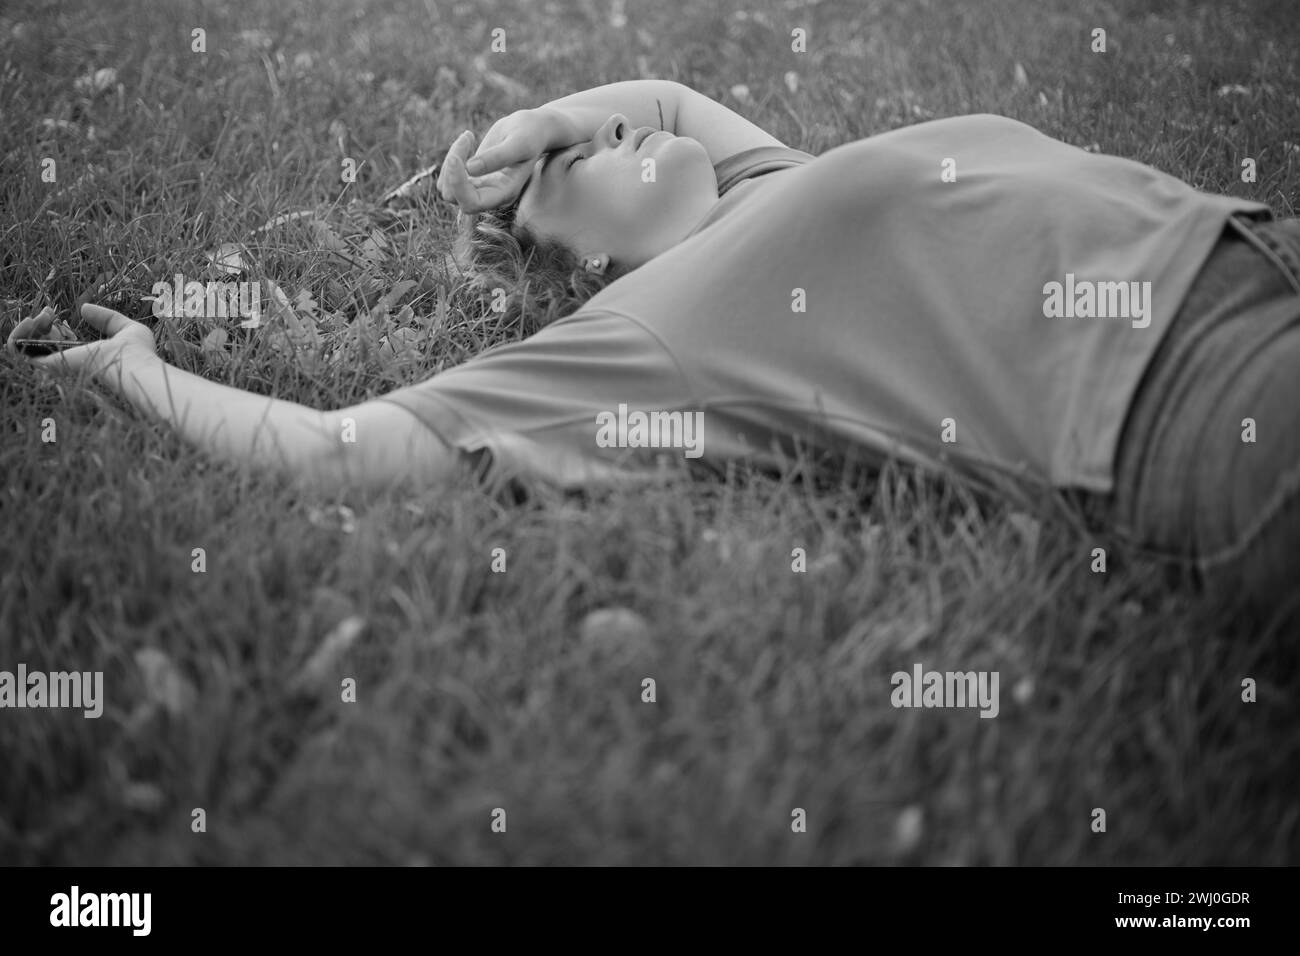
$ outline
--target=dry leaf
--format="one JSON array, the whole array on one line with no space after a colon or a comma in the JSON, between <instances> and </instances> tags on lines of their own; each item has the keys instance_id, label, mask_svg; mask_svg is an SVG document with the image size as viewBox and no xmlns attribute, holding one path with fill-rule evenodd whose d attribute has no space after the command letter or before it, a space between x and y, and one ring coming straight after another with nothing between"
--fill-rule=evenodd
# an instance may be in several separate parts
<instances>
[{"instance_id":1,"label":"dry leaf","mask_svg":"<svg viewBox=\"0 0 1300 956\"><path fill-rule=\"evenodd\" d=\"M45 118L40 122L44 128L63 131L80 132L80 129L73 123L67 120L61 119Z\"/></svg>"},{"instance_id":2,"label":"dry leaf","mask_svg":"<svg viewBox=\"0 0 1300 956\"><path fill-rule=\"evenodd\" d=\"M122 792L123 803L132 810L149 813L158 811L165 801L165 796L158 786L150 782L128 781L123 785Z\"/></svg>"},{"instance_id":3,"label":"dry leaf","mask_svg":"<svg viewBox=\"0 0 1300 956\"><path fill-rule=\"evenodd\" d=\"M420 183L430 179L439 171L441 163L437 163L418 172L403 183L386 193L381 199L381 204L388 204L402 198L407 198Z\"/></svg>"},{"instance_id":4,"label":"dry leaf","mask_svg":"<svg viewBox=\"0 0 1300 956\"><path fill-rule=\"evenodd\" d=\"M142 678L146 700L150 704L163 709L173 716L179 716L191 709L197 696L195 688L164 652L156 648L142 648L135 652L134 659Z\"/></svg>"},{"instance_id":5,"label":"dry leaf","mask_svg":"<svg viewBox=\"0 0 1300 956\"><path fill-rule=\"evenodd\" d=\"M481 54L474 59L474 65L484 82L510 97L521 99L530 98L530 88L490 68L485 55Z\"/></svg>"},{"instance_id":6,"label":"dry leaf","mask_svg":"<svg viewBox=\"0 0 1300 956\"><path fill-rule=\"evenodd\" d=\"M291 213L282 214L268 221L253 231L253 234L264 232L286 223L296 221L303 218L311 218L316 216L315 212L311 210L304 210Z\"/></svg>"},{"instance_id":7,"label":"dry leaf","mask_svg":"<svg viewBox=\"0 0 1300 956\"><path fill-rule=\"evenodd\" d=\"M224 243L213 252L207 253L207 258L210 264L218 271L230 275L238 275L245 271L244 255L248 252L245 247L237 243Z\"/></svg>"},{"instance_id":8,"label":"dry leaf","mask_svg":"<svg viewBox=\"0 0 1300 956\"><path fill-rule=\"evenodd\" d=\"M1016 512L1008 515L1007 520L1018 533L1025 545L1026 549L1031 556L1036 553L1042 525L1035 519L1024 513Z\"/></svg>"},{"instance_id":9,"label":"dry leaf","mask_svg":"<svg viewBox=\"0 0 1300 956\"><path fill-rule=\"evenodd\" d=\"M298 314L315 318L319 310L319 305L308 289L303 289L298 292L293 301L293 305L294 309Z\"/></svg>"},{"instance_id":10,"label":"dry leaf","mask_svg":"<svg viewBox=\"0 0 1300 956\"><path fill-rule=\"evenodd\" d=\"M330 679L341 657L355 642L365 629L367 621L362 617L354 615L343 619L325 636L320 645L300 670L294 679L295 686L302 688L318 686Z\"/></svg>"},{"instance_id":11,"label":"dry leaf","mask_svg":"<svg viewBox=\"0 0 1300 956\"><path fill-rule=\"evenodd\" d=\"M208 362L224 363L228 356L225 350L229 337L227 332L224 328L218 327L211 330L203 339L200 348L201 353Z\"/></svg>"},{"instance_id":12,"label":"dry leaf","mask_svg":"<svg viewBox=\"0 0 1300 956\"><path fill-rule=\"evenodd\" d=\"M380 351L394 358L401 357L418 346L421 336L417 330L409 328L400 328L392 331L381 340Z\"/></svg>"},{"instance_id":13,"label":"dry leaf","mask_svg":"<svg viewBox=\"0 0 1300 956\"><path fill-rule=\"evenodd\" d=\"M341 120L335 119L330 123L329 130L329 136L338 146L341 154L345 156L349 154L348 146L349 138L349 131L347 126Z\"/></svg>"},{"instance_id":14,"label":"dry leaf","mask_svg":"<svg viewBox=\"0 0 1300 956\"><path fill-rule=\"evenodd\" d=\"M395 304L418 284L413 280L400 280L393 285L377 302L372 312L381 314L389 312Z\"/></svg>"}]
</instances>

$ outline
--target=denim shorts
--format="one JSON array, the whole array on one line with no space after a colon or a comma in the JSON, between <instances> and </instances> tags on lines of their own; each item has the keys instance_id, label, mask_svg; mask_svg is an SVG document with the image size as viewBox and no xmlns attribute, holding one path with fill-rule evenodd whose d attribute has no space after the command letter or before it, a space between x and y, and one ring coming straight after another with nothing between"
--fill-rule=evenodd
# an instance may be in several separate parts
<instances>
[{"instance_id":1,"label":"denim shorts","mask_svg":"<svg viewBox=\"0 0 1300 956\"><path fill-rule=\"evenodd\" d=\"M1117 529L1146 552L1163 557L1204 588L1234 604L1244 603L1267 619L1300 620L1300 516L1300 220L1254 220L1239 216L1233 218L1201 271L1143 377L1128 414L1120 440L1111 505Z\"/></svg>"}]
</instances>

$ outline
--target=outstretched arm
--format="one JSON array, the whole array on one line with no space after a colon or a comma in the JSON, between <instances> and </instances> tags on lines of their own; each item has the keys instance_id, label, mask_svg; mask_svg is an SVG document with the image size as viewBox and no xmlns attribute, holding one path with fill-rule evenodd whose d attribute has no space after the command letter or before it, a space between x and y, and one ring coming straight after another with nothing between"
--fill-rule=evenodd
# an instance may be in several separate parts
<instances>
[{"instance_id":1,"label":"outstretched arm","mask_svg":"<svg viewBox=\"0 0 1300 956\"><path fill-rule=\"evenodd\" d=\"M327 491L374 490L410 482L424 485L451 477L457 469L457 453L407 411L390 403L373 401L334 411L323 411L215 383L165 363L156 353L152 333L143 325L104 307L88 304L82 307L82 317L107 338L33 361L50 371L88 374L146 414L169 425L187 441L213 456L263 470L277 471L301 483ZM55 315L48 309L18 325L10 339L47 335Z\"/></svg>"},{"instance_id":2,"label":"outstretched arm","mask_svg":"<svg viewBox=\"0 0 1300 956\"><path fill-rule=\"evenodd\" d=\"M651 126L700 141L715 165L735 153L755 147L783 145L778 139L729 108L678 82L659 80L631 80L605 85L566 96L534 109L516 111L492 125L475 152L474 135L468 131L451 146L438 180L443 196L471 212L506 204L515 198L527 178L532 162L545 153L589 141L612 114L621 113L633 128Z\"/></svg>"}]
</instances>

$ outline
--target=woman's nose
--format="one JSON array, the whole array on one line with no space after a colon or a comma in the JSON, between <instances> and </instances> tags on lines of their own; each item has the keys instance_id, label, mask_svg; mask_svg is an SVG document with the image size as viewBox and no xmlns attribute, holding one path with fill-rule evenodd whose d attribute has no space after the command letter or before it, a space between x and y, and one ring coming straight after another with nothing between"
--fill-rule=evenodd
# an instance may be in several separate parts
<instances>
[{"instance_id":1,"label":"woman's nose","mask_svg":"<svg viewBox=\"0 0 1300 956\"><path fill-rule=\"evenodd\" d=\"M598 129L593 139L597 146L615 148L626 138L630 131L630 125L626 117L620 113L615 113Z\"/></svg>"}]
</instances>

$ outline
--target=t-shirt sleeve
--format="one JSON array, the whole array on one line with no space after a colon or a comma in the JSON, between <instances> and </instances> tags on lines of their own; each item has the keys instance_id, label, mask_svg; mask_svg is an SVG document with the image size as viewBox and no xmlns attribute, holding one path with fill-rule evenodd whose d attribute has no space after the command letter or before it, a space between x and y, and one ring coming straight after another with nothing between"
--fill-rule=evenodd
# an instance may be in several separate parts
<instances>
[{"instance_id":1,"label":"t-shirt sleeve","mask_svg":"<svg viewBox=\"0 0 1300 956\"><path fill-rule=\"evenodd\" d=\"M809 153L783 146L760 146L736 153L715 165L715 175L717 180L719 196L724 196L739 183L768 173L810 163L816 158Z\"/></svg>"},{"instance_id":2,"label":"t-shirt sleeve","mask_svg":"<svg viewBox=\"0 0 1300 956\"><path fill-rule=\"evenodd\" d=\"M450 445L474 458L487 452L489 480L538 479L567 488L636 480L654 474L663 464L662 455L682 457L681 450L620 446L603 422L617 421L620 409L688 413L696 403L686 380L672 356L655 335L628 316L580 310L521 342L494 348L461 365L380 397L409 411Z\"/></svg>"}]
</instances>

